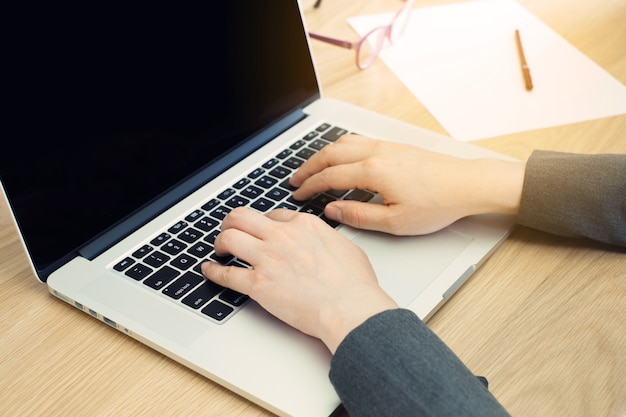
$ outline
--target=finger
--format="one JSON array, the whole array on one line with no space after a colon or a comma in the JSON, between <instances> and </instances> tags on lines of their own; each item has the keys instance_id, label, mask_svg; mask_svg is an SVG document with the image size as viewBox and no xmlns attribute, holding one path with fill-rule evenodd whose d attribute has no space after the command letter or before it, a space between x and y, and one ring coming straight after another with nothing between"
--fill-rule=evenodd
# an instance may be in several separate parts
<instances>
[{"instance_id":1,"label":"finger","mask_svg":"<svg viewBox=\"0 0 626 417\"><path fill-rule=\"evenodd\" d=\"M362 189L366 189L377 192L376 178L372 178L372 170L367 168L365 164L360 161L359 162L328 167L322 171L311 176L303 182L299 188L294 191L294 198L298 200L307 200L313 197L317 193L329 190L347 190L355 188Z\"/></svg>"},{"instance_id":2,"label":"finger","mask_svg":"<svg viewBox=\"0 0 626 417\"><path fill-rule=\"evenodd\" d=\"M264 215L246 207L237 207L230 212L223 220L221 230L223 232L230 229L235 229L240 230L248 234L261 239L269 233L271 233L272 227L271 220Z\"/></svg>"},{"instance_id":3,"label":"finger","mask_svg":"<svg viewBox=\"0 0 626 417\"><path fill-rule=\"evenodd\" d=\"M300 224L294 228L301 231L304 230L308 230L313 234L318 237L320 232L328 228L328 225L319 217L313 214L305 213L287 209L277 209L267 214L267 216L278 222L284 223L289 222L296 222ZM289 233L281 233L281 237L284 238L289 235L294 235ZM294 226L289 228L293 230ZM286 228L283 232L287 231Z\"/></svg>"},{"instance_id":4,"label":"finger","mask_svg":"<svg viewBox=\"0 0 626 417\"><path fill-rule=\"evenodd\" d=\"M266 215L269 219L280 222L287 222L292 220L301 213L299 213L293 210L285 209L276 209L267 213Z\"/></svg>"},{"instance_id":5,"label":"finger","mask_svg":"<svg viewBox=\"0 0 626 417\"><path fill-rule=\"evenodd\" d=\"M247 268L232 266L224 266L214 262L209 261L202 263L201 268L202 272L205 277L219 285L232 289L243 294L249 295L252 291L252 284L254 271Z\"/></svg>"},{"instance_id":6,"label":"finger","mask_svg":"<svg viewBox=\"0 0 626 417\"><path fill-rule=\"evenodd\" d=\"M333 202L328 204L325 209L325 215L330 219L356 228L391 233L397 232L397 214L392 206L353 201L347 201L343 200Z\"/></svg>"},{"instance_id":7,"label":"finger","mask_svg":"<svg viewBox=\"0 0 626 417\"><path fill-rule=\"evenodd\" d=\"M251 264L255 264L258 259L258 255L262 248L262 240L248 233L238 229L230 228L231 229L224 230L216 237L214 245L216 253L220 256L230 254Z\"/></svg>"},{"instance_id":8,"label":"finger","mask_svg":"<svg viewBox=\"0 0 626 417\"><path fill-rule=\"evenodd\" d=\"M344 135L332 145L324 147L323 149L309 158L290 179L290 183L295 187L299 187L306 179L328 167L355 162L371 155L371 151L367 145L373 140L354 135Z\"/></svg>"}]
</instances>

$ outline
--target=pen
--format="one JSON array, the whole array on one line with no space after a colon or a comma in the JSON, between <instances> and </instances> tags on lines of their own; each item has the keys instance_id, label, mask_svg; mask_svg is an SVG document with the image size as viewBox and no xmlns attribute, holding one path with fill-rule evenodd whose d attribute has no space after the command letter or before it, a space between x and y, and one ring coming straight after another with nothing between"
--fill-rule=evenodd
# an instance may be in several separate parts
<instances>
[{"instance_id":1,"label":"pen","mask_svg":"<svg viewBox=\"0 0 626 417\"><path fill-rule=\"evenodd\" d=\"M521 66L522 73L524 78L526 90L529 91L533 89L533 86L529 68L526 61L520 37L519 30L516 29L515 32L517 48Z\"/></svg>"}]
</instances>

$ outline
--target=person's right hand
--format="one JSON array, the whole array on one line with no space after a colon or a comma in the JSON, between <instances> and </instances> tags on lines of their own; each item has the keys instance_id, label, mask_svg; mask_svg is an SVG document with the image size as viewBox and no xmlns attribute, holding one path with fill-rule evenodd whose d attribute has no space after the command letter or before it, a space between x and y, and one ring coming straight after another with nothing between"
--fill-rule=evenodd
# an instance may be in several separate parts
<instances>
[{"instance_id":1,"label":"person's right hand","mask_svg":"<svg viewBox=\"0 0 626 417\"><path fill-rule=\"evenodd\" d=\"M283 209L274 210L264 215L247 208L235 208L224 220L221 233L216 237L215 250L220 254L232 254L249 263L253 268L226 266L211 261L202 263L202 271L205 276L218 284L248 295L273 315L302 332L321 339L333 354L348 333L372 316L386 310L397 308L397 304L379 286L373 269L365 253L356 245L329 226L316 216Z\"/></svg>"},{"instance_id":2,"label":"person's right hand","mask_svg":"<svg viewBox=\"0 0 626 417\"><path fill-rule=\"evenodd\" d=\"M494 159L464 159L432 152L413 146L370 139L354 135L345 135L333 144L325 147L301 166L291 179L291 185L298 187L293 197L300 200L309 199L317 193L332 189L339 190L356 188L379 193L383 201L382 205L352 201L335 201L326 206L325 215L329 218L357 228L381 231L399 235L416 235L434 232L465 216L484 213L517 213L521 196L525 164Z\"/></svg>"}]
</instances>

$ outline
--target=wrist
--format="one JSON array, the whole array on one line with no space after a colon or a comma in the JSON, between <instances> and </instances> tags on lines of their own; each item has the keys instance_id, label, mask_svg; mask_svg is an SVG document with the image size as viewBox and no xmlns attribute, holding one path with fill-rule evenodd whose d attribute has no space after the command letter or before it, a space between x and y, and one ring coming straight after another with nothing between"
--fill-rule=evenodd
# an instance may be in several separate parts
<instances>
[{"instance_id":1,"label":"wrist","mask_svg":"<svg viewBox=\"0 0 626 417\"><path fill-rule=\"evenodd\" d=\"M494 213L507 214L518 214L520 205L525 171L525 163L517 161L507 161L495 159L483 159L475 161L472 180L476 187L474 207L472 214Z\"/></svg>"},{"instance_id":2,"label":"wrist","mask_svg":"<svg viewBox=\"0 0 626 417\"><path fill-rule=\"evenodd\" d=\"M381 290L371 297L366 296L362 297L355 296L350 298L357 304L351 304L348 301L339 308L332 309L332 311L322 311L320 319L322 330L319 337L333 355L341 343L350 332L358 327L370 318L384 311L398 308L398 305L386 294Z\"/></svg>"}]
</instances>

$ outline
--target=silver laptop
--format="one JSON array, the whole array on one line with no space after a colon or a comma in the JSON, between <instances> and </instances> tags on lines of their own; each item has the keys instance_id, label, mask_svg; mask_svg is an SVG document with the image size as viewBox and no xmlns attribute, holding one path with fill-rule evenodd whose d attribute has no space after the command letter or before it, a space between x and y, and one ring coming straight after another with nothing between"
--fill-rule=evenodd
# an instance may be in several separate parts
<instances>
[{"instance_id":1,"label":"silver laptop","mask_svg":"<svg viewBox=\"0 0 626 417\"><path fill-rule=\"evenodd\" d=\"M279 415L329 416L341 405L328 379L330 356L323 344L277 321L246 296L206 282L197 271L204 258L247 267L245 260L215 256L211 246L222 218L234 207L244 205L261 212L283 207L323 216L323 204L335 198L352 198L377 204L379 198L361 190L331 191L304 203L291 199L287 179L309 156L347 132L413 144L437 151L470 158L498 155L336 100L322 99L301 14L296 1L257 0L246 2L213 2L198 9L174 5L135 9L128 5L68 11L56 4L43 11L16 5L3 31L5 38L3 97L7 103L0 156L2 186L36 275L55 296ZM510 231L514 220L507 216L480 216L462 220L440 232L421 237L399 237L360 231L325 220L368 252L381 284L399 302L426 320L461 286Z\"/></svg>"}]
</instances>

